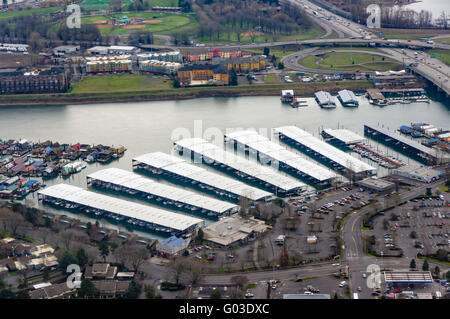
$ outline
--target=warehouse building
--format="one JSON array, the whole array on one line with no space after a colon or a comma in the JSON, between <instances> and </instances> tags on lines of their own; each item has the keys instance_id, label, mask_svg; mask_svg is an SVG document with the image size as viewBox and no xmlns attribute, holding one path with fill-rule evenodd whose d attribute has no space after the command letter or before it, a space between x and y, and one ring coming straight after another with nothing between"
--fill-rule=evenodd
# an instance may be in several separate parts
<instances>
[{"instance_id":1,"label":"warehouse building","mask_svg":"<svg viewBox=\"0 0 450 319\"><path fill-rule=\"evenodd\" d=\"M395 184L391 182L382 179L374 178L368 178L358 182L359 186L360 186L367 189L382 193L391 191L395 189Z\"/></svg>"},{"instance_id":2,"label":"warehouse building","mask_svg":"<svg viewBox=\"0 0 450 319\"><path fill-rule=\"evenodd\" d=\"M427 167L404 166L393 170L393 173L402 176L406 177L410 179L417 180L421 182L430 183L437 180L441 178L445 175L445 172L437 170Z\"/></svg>"}]
</instances>

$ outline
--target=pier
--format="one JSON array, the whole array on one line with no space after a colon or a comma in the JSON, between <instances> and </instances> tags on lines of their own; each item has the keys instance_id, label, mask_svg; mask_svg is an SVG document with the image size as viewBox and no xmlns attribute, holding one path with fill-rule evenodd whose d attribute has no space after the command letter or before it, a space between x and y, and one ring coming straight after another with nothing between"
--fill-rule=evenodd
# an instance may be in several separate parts
<instances>
[{"instance_id":1,"label":"pier","mask_svg":"<svg viewBox=\"0 0 450 319\"><path fill-rule=\"evenodd\" d=\"M233 214L239 210L239 206L234 204L197 194L187 190L154 181L131 172L116 168L110 168L95 172L86 177L88 185L96 186L139 197L156 202L156 203L173 207L177 209L184 209L185 211L198 213L216 217Z\"/></svg>"},{"instance_id":2,"label":"pier","mask_svg":"<svg viewBox=\"0 0 450 319\"><path fill-rule=\"evenodd\" d=\"M298 148L308 154L308 155L328 164L343 172L348 171L354 174L356 179L364 178L375 173L376 168L371 166L364 162L342 151L319 139L307 132L295 126L286 126L273 129L277 135L278 134L281 140Z\"/></svg>"},{"instance_id":3,"label":"pier","mask_svg":"<svg viewBox=\"0 0 450 319\"><path fill-rule=\"evenodd\" d=\"M129 224L149 230L177 235L190 234L205 223L200 219L151 207L85 190L81 188L66 184L58 184L47 188L38 192L38 198L44 202L58 206L100 216Z\"/></svg>"},{"instance_id":4,"label":"pier","mask_svg":"<svg viewBox=\"0 0 450 319\"><path fill-rule=\"evenodd\" d=\"M141 169L152 174L164 176L176 181L181 182L190 186L199 188L203 191L209 192L221 197L237 201L242 197L255 202L268 200L272 198L273 194L245 184L239 181L209 171L203 168L186 162L184 159L160 152L155 152L142 155L132 159L133 169Z\"/></svg>"},{"instance_id":5,"label":"pier","mask_svg":"<svg viewBox=\"0 0 450 319\"><path fill-rule=\"evenodd\" d=\"M300 155L288 150L280 145L271 141L267 138L254 131L249 130L245 131L239 131L231 133L225 135L225 141L240 149L256 155L262 163L274 162L278 167L296 175L317 187L328 187L337 176L334 172L305 159Z\"/></svg>"},{"instance_id":6,"label":"pier","mask_svg":"<svg viewBox=\"0 0 450 319\"><path fill-rule=\"evenodd\" d=\"M205 140L197 138L186 139L175 142L175 148L180 151L186 152L188 156L193 155L194 157L197 155L206 163L216 168L223 167L225 172L235 175L247 181L254 182L264 187L268 187L274 192L281 195L299 194L306 189L306 185L291 177L283 175L274 170L259 164L255 161L251 161L236 155L232 152L224 150L215 145L210 143Z\"/></svg>"}]
</instances>

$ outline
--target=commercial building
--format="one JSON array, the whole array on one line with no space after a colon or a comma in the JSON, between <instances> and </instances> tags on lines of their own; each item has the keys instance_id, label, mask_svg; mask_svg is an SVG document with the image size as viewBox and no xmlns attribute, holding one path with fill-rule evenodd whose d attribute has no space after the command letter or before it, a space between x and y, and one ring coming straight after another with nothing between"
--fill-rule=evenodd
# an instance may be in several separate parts
<instances>
[{"instance_id":1,"label":"commercial building","mask_svg":"<svg viewBox=\"0 0 450 319\"><path fill-rule=\"evenodd\" d=\"M207 226L202 229L204 233L204 240L220 247L229 247L236 244L244 244L265 232L270 227L263 221L252 218L246 219L235 214L235 215L223 218L218 221Z\"/></svg>"},{"instance_id":2,"label":"commercial building","mask_svg":"<svg viewBox=\"0 0 450 319\"><path fill-rule=\"evenodd\" d=\"M93 57L87 57L86 69L86 73L90 74L103 73L119 73L124 72L128 73L132 71L132 62L129 55L122 56L115 56Z\"/></svg>"},{"instance_id":3,"label":"commercial building","mask_svg":"<svg viewBox=\"0 0 450 319\"><path fill-rule=\"evenodd\" d=\"M78 45L66 45L62 46L59 46L54 48L53 50L53 54L56 55L61 56L71 54L79 51L80 50L80 46Z\"/></svg>"},{"instance_id":4,"label":"commercial building","mask_svg":"<svg viewBox=\"0 0 450 319\"><path fill-rule=\"evenodd\" d=\"M445 172L426 167L404 166L393 170L393 173L410 179L417 180L421 182L430 183L444 177Z\"/></svg>"},{"instance_id":5,"label":"commercial building","mask_svg":"<svg viewBox=\"0 0 450 319\"><path fill-rule=\"evenodd\" d=\"M405 284L433 283L433 278L430 271L388 271L383 273L384 277L386 283Z\"/></svg>"},{"instance_id":6,"label":"commercial building","mask_svg":"<svg viewBox=\"0 0 450 319\"><path fill-rule=\"evenodd\" d=\"M207 191L221 197L237 201L242 197L246 198L252 201L264 201L271 198L272 194L254 187L245 184L239 181L217 174L195 165L188 163L184 159L160 152L155 152L138 156L132 160L133 169L141 169L156 175L162 175L174 180L179 181L194 187L199 188L203 191Z\"/></svg>"},{"instance_id":7,"label":"commercial building","mask_svg":"<svg viewBox=\"0 0 450 319\"><path fill-rule=\"evenodd\" d=\"M395 189L395 184L391 182L382 179L374 178L368 178L358 182L359 185L364 188L378 192L387 192L391 191Z\"/></svg>"},{"instance_id":8,"label":"commercial building","mask_svg":"<svg viewBox=\"0 0 450 319\"><path fill-rule=\"evenodd\" d=\"M205 196L180 188L154 181L131 172L116 168L110 168L95 172L87 176L87 184L117 191L127 194L139 196L147 200L151 200L166 206L171 206L176 209L181 209L210 216L216 216L228 215L236 212L240 209L238 205Z\"/></svg>"},{"instance_id":9,"label":"commercial building","mask_svg":"<svg viewBox=\"0 0 450 319\"><path fill-rule=\"evenodd\" d=\"M189 244L189 240L174 236L172 236L168 238L161 241L157 243L156 248L156 249L158 256L166 258L173 257L181 253L187 248Z\"/></svg>"},{"instance_id":10,"label":"commercial building","mask_svg":"<svg viewBox=\"0 0 450 319\"><path fill-rule=\"evenodd\" d=\"M112 46L95 46L91 48L87 49L87 52L92 55L130 55L138 53L141 50L133 46L120 46L114 45Z\"/></svg>"},{"instance_id":11,"label":"commercial building","mask_svg":"<svg viewBox=\"0 0 450 319\"><path fill-rule=\"evenodd\" d=\"M183 56L180 51L170 51L166 52L157 52L145 53L137 54L136 56L138 61L153 60L163 61L168 62L179 62L179 63L183 62Z\"/></svg>"},{"instance_id":12,"label":"commercial building","mask_svg":"<svg viewBox=\"0 0 450 319\"><path fill-rule=\"evenodd\" d=\"M31 68L19 68L14 71L8 70L5 72L0 71L0 94L38 93L50 93L65 92L69 87L69 81L64 68L58 67L35 67Z\"/></svg>"},{"instance_id":13,"label":"commercial building","mask_svg":"<svg viewBox=\"0 0 450 319\"><path fill-rule=\"evenodd\" d=\"M182 86L214 85L229 85L229 77L228 70L222 66L218 65L190 65L178 69L177 73L177 77L179 81Z\"/></svg>"},{"instance_id":14,"label":"commercial building","mask_svg":"<svg viewBox=\"0 0 450 319\"><path fill-rule=\"evenodd\" d=\"M185 60L188 62L197 62L211 60L215 58L228 59L233 59L238 57L242 57L242 51L239 49L226 50L218 49L211 50L193 50L185 52Z\"/></svg>"},{"instance_id":15,"label":"commercial building","mask_svg":"<svg viewBox=\"0 0 450 319\"><path fill-rule=\"evenodd\" d=\"M245 130L225 134L225 141L236 147L248 152L259 159L263 163L270 163L281 169L284 169L295 174L318 187L328 186L337 176L334 172L326 168L304 159L301 155L290 151L278 144L259 134L255 131L249 130Z\"/></svg>"},{"instance_id":16,"label":"commercial building","mask_svg":"<svg viewBox=\"0 0 450 319\"><path fill-rule=\"evenodd\" d=\"M38 192L38 199L54 205L86 212L86 213L101 216L121 222L126 222L137 227L154 231L181 235L195 231L200 226L205 223L200 219L163 210L108 196L88 191L81 188L65 184L58 184L46 188Z\"/></svg>"},{"instance_id":17,"label":"commercial building","mask_svg":"<svg viewBox=\"0 0 450 319\"><path fill-rule=\"evenodd\" d=\"M139 61L139 70L144 72L148 72L156 74L163 74L167 75L176 74L179 69L184 66L180 63L172 62L161 61L157 60L142 60L144 61Z\"/></svg>"},{"instance_id":18,"label":"commercial building","mask_svg":"<svg viewBox=\"0 0 450 319\"><path fill-rule=\"evenodd\" d=\"M259 71L265 69L267 64L265 56L254 56L246 58L238 58L228 59L218 62L229 70L234 69L238 73L246 73L255 71Z\"/></svg>"},{"instance_id":19,"label":"commercial building","mask_svg":"<svg viewBox=\"0 0 450 319\"><path fill-rule=\"evenodd\" d=\"M230 173L238 177L250 182L256 183L264 187L277 194L282 195L298 194L305 190L306 185L290 177L285 176L274 170L259 164L255 161L251 161L242 157L235 155L233 151L226 151L221 148L202 139L196 138L184 139L174 143L177 150L183 152L183 155L190 158L193 157L210 165L215 168L222 168L226 173Z\"/></svg>"},{"instance_id":20,"label":"commercial building","mask_svg":"<svg viewBox=\"0 0 450 319\"><path fill-rule=\"evenodd\" d=\"M4 43L0 43L0 52L4 52L23 53L28 52L29 45L27 44L18 44Z\"/></svg>"}]
</instances>

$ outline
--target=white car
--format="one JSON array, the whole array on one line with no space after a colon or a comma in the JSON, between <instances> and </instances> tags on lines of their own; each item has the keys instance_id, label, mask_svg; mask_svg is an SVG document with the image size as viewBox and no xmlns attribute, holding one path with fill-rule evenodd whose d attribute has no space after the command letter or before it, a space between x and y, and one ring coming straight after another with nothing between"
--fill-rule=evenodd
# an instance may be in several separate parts
<instances>
[{"instance_id":1,"label":"white car","mask_svg":"<svg viewBox=\"0 0 450 319\"><path fill-rule=\"evenodd\" d=\"M347 283L345 282L347 281L341 281L343 282L339 283L339 287L341 287L341 288L345 287Z\"/></svg>"},{"instance_id":2,"label":"white car","mask_svg":"<svg viewBox=\"0 0 450 319\"><path fill-rule=\"evenodd\" d=\"M363 273L362 277L365 278L367 277L366 273Z\"/></svg>"},{"instance_id":3,"label":"white car","mask_svg":"<svg viewBox=\"0 0 450 319\"><path fill-rule=\"evenodd\" d=\"M337 263L333 263L332 266L339 266L341 264Z\"/></svg>"}]
</instances>

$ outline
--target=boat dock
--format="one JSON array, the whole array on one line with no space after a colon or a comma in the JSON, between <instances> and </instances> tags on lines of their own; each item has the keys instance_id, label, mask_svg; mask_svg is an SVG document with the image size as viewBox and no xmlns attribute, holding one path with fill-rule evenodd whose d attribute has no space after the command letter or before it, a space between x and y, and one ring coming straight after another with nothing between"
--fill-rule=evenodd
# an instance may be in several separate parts
<instances>
[{"instance_id":1,"label":"boat dock","mask_svg":"<svg viewBox=\"0 0 450 319\"><path fill-rule=\"evenodd\" d=\"M355 107L359 106L359 102L353 91L347 90L342 90L338 92L338 98L339 100L343 106L350 106Z\"/></svg>"},{"instance_id":2,"label":"boat dock","mask_svg":"<svg viewBox=\"0 0 450 319\"><path fill-rule=\"evenodd\" d=\"M326 108L335 108L336 106L334 99L330 93L325 91L319 91L315 93L315 98L319 106Z\"/></svg>"},{"instance_id":3,"label":"boat dock","mask_svg":"<svg viewBox=\"0 0 450 319\"><path fill-rule=\"evenodd\" d=\"M225 135L225 141L232 144L234 146L257 156L261 162L265 163L270 161L278 164L278 167L284 169L317 186L323 187L329 186L333 180L338 176L335 173L328 169L305 159L300 155L288 150L287 149L252 130L248 130L244 131L239 131L231 133Z\"/></svg>"},{"instance_id":4,"label":"boat dock","mask_svg":"<svg viewBox=\"0 0 450 319\"><path fill-rule=\"evenodd\" d=\"M385 105L399 103L404 104L408 104L414 102L422 102L429 103L430 101L425 92L424 88L407 88L405 89L367 89L366 93L370 103L375 105L379 105L383 106Z\"/></svg>"},{"instance_id":5,"label":"boat dock","mask_svg":"<svg viewBox=\"0 0 450 319\"><path fill-rule=\"evenodd\" d=\"M302 107L306 107L308 106L308 102L305 100L300 99L302 98L294 98L291 104L292 107L295 108Z\"/></svg>"},{"instance_id":6,"label":"boat dock","mask_svg":"<svg viewBox=\"0 0 450 319\"><path fill-rule=\"evenodd\" d=\"M391 169L397 168L403 166L404 164L399 161L393 159L374 150L369 146L364 144L365 143L359 143L355 145L354 144L353 151L354 151L358 153L363 157L369 158L371 160L386 168Z\"/></svg>"},{"instance_id":7,"label":"boat dock","mask_svg":"<svg viewBox=\"0 0 450 319\"><path fill-rule=\"evenodd\" d=\"M85 190L81 188L66 184L58 184L47 188L38 192L38 198L44 202L63 207L67 209L72 209L122 222L124 222L153 231L169 233L176 235L181 235L193 232L199 227L204 225L204 221L200 219L148 206Z\"/></svg>"},{"instance_id":8,"label":"boat dock","mask_svg":"<svg viewBox=\"0 0 450 319\"><path fill-rule=\"evenodd\" d=\"M328 141L335 144L348 147L348 146L353 145L364 142L366 139L363 137L357 134L352 131L345 129L324 129L321 133L324 138Z\"/></svg>"},{"instance_id":9,"label":"boat dock","mask_svg":"<svg viewBox=\"0 0 450 319\"><path fill-rule=\"evenodd\" d=\"M190 212L194 212L216 217L229 215L238 211L240 206L231 203L208 197L183 189L154 181L131 172L116 168L110 168L101 170L87 176L87 184L125 193L142 197L147 200L151 200L157 203L173 207L177 209L183 209Z\"/></svg>"},{"instance_id":10,"label":"boat dock","mask_svg":"<svg viewBox=\"0 0 450 319\"><path fill-rule=\"evenodd\" d=\"M298 194L306 189L306 185L291 177L283 175L274 170L257 163L256 161L252 161L236 155L231 151L226 151L215 145L205 140L197 138L186 139L175 142L175 148L180 151L189 155L191 151L194 156L198 156L206 163L215 167L223 167L227 173L231 173L248 181L254 182L264 187L268 187L272 191L284 195Z\"/></svg>"},{"instance_id":11,"label":"boat dock","mask_svg":"<svg viewBox=\"0 0 450 319\"><path fill-rule=\"evenodd\" d=\"M420 159L424 161L428 164L432 165L438 162L438 159L448 163L449 160L449 156L444 154L438 157L437 150L429 148L414 140L408 138L395 132L396 131L391 131L383 127L364 124L364 129L365 135L366 135L406 154Z\"/></svg>"},{"instance_id":12,"label":"boat dock","mask_svg":"<svg viewBox=\"0 0 450 319\"><path fill-rule=\"evenodd\" d=\"M133 169L141 169L156 175L162 175L175 180L180 181L190 186L196 186L204 191L208 191L218 196L227 198L236 201L243 197L255 202L268 200L272 198L273 194L267 192L222 175L211 172L201 167L188 163L184 159L160 152L155 152L142 155L132 159Z\"/></svg>"},{"instance_id":13,"label":"boat dock","mask_svg":"<svg viewBox=\"0 0 450 319\"><path fill-rule=\"evenodd\" d=\"M294 99L295 93L294 95L294 90L282 90L281 92L281 96L280 98L283 103L291 103Z\"/></svg>"},{"instance_id":14,"label":"boat dock","mask_svg":"<svg viewBox=\"0 0 450 319\"><path fill-rule=\"evenodd\" d=\"M362 178L375 174L376 168L371 166L364 162L315 137L310 133L295 126L285 126L273 129L277 133L282 141L295 146L306 153L310 156L328 164L339 170L343 171L347 170L354 173L356 178Z\"/></svg>"}]
</instances>

